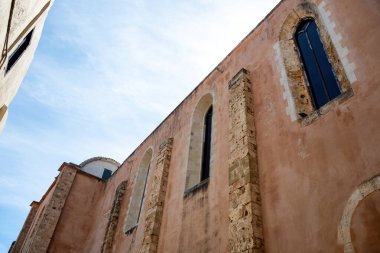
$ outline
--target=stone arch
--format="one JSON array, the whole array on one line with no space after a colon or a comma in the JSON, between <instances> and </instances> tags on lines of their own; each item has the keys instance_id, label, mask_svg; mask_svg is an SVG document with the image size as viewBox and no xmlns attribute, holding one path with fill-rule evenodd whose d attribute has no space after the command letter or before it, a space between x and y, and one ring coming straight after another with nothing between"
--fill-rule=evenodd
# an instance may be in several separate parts
<instances>
[{"instance_id":1,"label":"stone arch","mask_svg":"<svg viewBox=\"0 0 380 253\"><path fill-rule=\"evenodd\" d=\"M344 253L355 253L355 251L352 243L351 232L351 223L354 212L359 203L370 194L377 190L380 190L380 175L378 175L366 181L359 185L351 195L348 200L344 209L343 214L338 227L338 244L343 245L344 247Z\"/></svg>"},{"instance_id":2,"label":"stone arch","mask_svg":"<svg viewBox=\"0 0 380 253\"><path fill-rule=\"evenodd\" d=\"M139 165L137 176L135 179L134 185L131 197L129 204L127 215L125 221L124 231L127 233L131 232L138 224L140 217L142 209L145 192L146 185L151 163L153 153L153 149L149 148L144 154L142 159Z\"/></svg>"},{"instance_id":3,"label":"stone arch","mask_svg":"<svg viewBox=\"0 0 380 253\"><path fill-rule=\"evenodd\" d=\"M280 30L279 41L283 63L285 68L287 80L294 105L294 117L297 119L301 119L313 114L316 110L313 104L313 101L310 94L308 84L300 58L297 46L295 40L295 34L299 24L307 19L313 19L317 25L319 34L329 60L331 64L340 89L342 94L347 94L352 95L352 90L351 86L337 52L334 44L319 14L318 8L315 4L305 1L289 12Z\"/></svg>"},{"instance_id":4,"label":"stone arch","mask_svg":"<svg viewBox=\"0 0 380 253\"><path fill-rule=\"evenodd\" d=\"M112 252L112 248L117 225L118 221L121 204L121 203L123 199L127 184L127 181L122 181L119 185L116 190L114 199L113 204L111 209L107 226L106 231L104 238L103 243L101 250L101 253L105 253Z\"/></svg>"},{"instance_id":5,"label":"stone arch","mask_svg":"<svg viewBox=\"0 0 380 253\"><path fill-rule=\"evenodd\" d=\"M204 125L204 120L207 112L213 104L213 97L211 93L207 93L200 99L195 108L192 114L191 127L187 168L186 176L186 180L185 191L190 189L199 183L200 183L201 173L202 152L202 148ZM212 128L214 128L215 119L212 123ZM214 136L214 131L212 131L211 136ZM212 151L212 144L211 147L211 157L213 152ZM210 138L213 139L213 137Z\"/></svg>"}]
</instances>

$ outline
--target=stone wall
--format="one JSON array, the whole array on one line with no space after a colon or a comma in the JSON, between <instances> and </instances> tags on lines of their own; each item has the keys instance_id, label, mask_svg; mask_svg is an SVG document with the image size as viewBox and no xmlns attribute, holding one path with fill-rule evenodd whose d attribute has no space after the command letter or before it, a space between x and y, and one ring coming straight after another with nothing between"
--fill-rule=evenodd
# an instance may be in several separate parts
<instances>
[{"instance_id":1,"label":"stone wall","mask_svg":"<svg viewBox=\"0 0 380 253\"><path fill-rule=\"evenodd\" d=\"M23 244L26 238L28 232L31 227L31 226L36 215L37 211L39 207L39 203L34 201L31 204L31 208L29 213L24 224L20 233L17 239L10 252L11 253L16 253L20 252Z\"/></svg>"},{"instance_id":2,"label":"stone wall","mask_svg":"<svg viewBox=\"0 0 380 253\"><path fill-rule=\"evenodd\" d=\"M112 247L116 230L117 225L119 218L119 214L122 200L123 200L125 190L127 185L127 181L123 181L118 187L116 191L115 196L110 214L108 223L103 243L101 251L101 253L107 253L112 252Z\"/></svg>"},{"instance_id":3,"label":"stone wall","mask_svg":"<svg viewBox=\"0 0 380 253\"><path fill-rule=\"evenodd\" d=\"M146 213L145 223L144 230L144 234L142 246L140 253L152 253L157 252L157 249L160 231L162 219L166 193L169 170L173 140L171 137L164 142L160 146L160 147L156 165L153 176L152 188L149 199L148 206Z\"/></svg>"},{"instance_id":4,"label":"stone wall","mask_svg":"<svg viewBox=\"0 0 380 253\"><path fill-rule=\"evenodd\" d=\"M331 26L343 38L339 41L349 50L348 59L356 65L355 74L357 81L352 87L355 95L339 104L310 124L303 126L297 116L292 122L285 110L288 104L284 99L296 97L290 81L286 92L279 82L289 78L284 67L280 76L276 69L286 55L280 47L279 36L282 26L291 12L301 4L310 2L318 7L323 1L285 0L226 57L202 82L136 149L125 161L109 180L100 184L80 182L78 174L54 233L55 238L70 238L65 243L58 241L53 249L54 237L48 250L70 252L72 245L76 246L71 252L100 252L107 228L117 186L125 180L133 180L138 173L139 164L149 146L154 150L151 176L148 181L146 197L141 222L130 236L123 233L123 222L127 212L133 185L127 187L122 205L112 250L116 252L264 252L263 239L265 237L265 252L344 252L344 246L350 241L354 247L362 241L377 242L362 237L380 223L372 223L367 227L368 219L378 214L372 204L377 208L379 189L373 192L353 206L351 201L361 199L355 192L361 184L379 173L380 151L379 117L380 112L378 76L380 65L380 51L378 45L380 34L378 27L380 1L327 1L323 8L328 19L336 24L326 24L324 18L319 16L322 25L329 31ZM205 94L212 94L216 132L213 136L213 165L208 183L185 196L192 116L197 104ZM175 139L174 153L165 155L158 145L169 136ZM74 209L66 208L79 202L83 208ZM170 175L164 172L170 156ZM243 70L233 78L228 88L227 82L242 68L249 70ZM347 219L353 211L351 226L347 226ZM98 189L96 195L85 188ZM70 226L75 227L76 234L71 233ZM278 52L283 54L276 58ZM49 202L46 198L43 205Z\"/></svg>"},{"instance_id":5,"label":"stone wall","mask_svg":"<svg viewBox=\"0 0 380 253\"><path fill-rule=\"evenodd\" d=\"M51 198L49 202L46 206L41 221L36 225L35 232L30 239L31 241L29 246L26 252L31 253L40 253L47 252L49 245L51 239L55 229L57 223L60 217L63 206L68 195L77 172L77 168L74 168L69 165L64 164L60 174L57 180L56 185Z\"/></svg>"},{"instance_id":6,"label":"stone wall","mask_svg":"<svg viewBox=\"0 0 380 253\"><path fill-rule=\"evenodd\" d=\"M259 176L256 145L256 136L254 123L253 102L251 84L248 75L248 71L243 69L229 82L229 105L230 127L229 141L230 145L229 164L229 198L230 202L229 215L230 222L229 229L229 252L256 252L254 253L264 252L264 245L262 227L261 202L259 180Z\"/></svg>"}]
</instances>

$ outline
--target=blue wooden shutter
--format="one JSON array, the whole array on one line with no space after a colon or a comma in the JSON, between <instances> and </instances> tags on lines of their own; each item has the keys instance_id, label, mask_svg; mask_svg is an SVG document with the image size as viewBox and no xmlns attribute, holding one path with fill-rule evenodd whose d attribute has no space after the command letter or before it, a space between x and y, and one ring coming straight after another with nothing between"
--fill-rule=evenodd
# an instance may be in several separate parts
<instances>
[{"instance_id":1,"label":"blue wooden shutter","mask_svg":"<svg viewBox=\"0 0 380 253\"><path fill-rule=\"evenodd\" d=\"M317 109L336 97L341 93L330 62L329 61L318 32L316 24L314 20L307 20L299 25L296 35L296 41L307 77L314 102Z\"/></svg>"}]
</instances>

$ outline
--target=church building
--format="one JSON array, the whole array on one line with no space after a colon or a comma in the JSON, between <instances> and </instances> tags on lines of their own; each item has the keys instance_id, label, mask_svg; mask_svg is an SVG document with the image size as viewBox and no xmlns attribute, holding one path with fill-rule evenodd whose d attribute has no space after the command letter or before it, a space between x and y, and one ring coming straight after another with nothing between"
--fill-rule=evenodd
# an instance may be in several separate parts
<instances>
[{"instance_id":1,"label":"church building","mask_svg":"<svg viewBox=\"0 0 380 253\"><path fill-rule=\"evenodd\" d=\"M58 170L59 174L39 202L32 202L30 212L10 252L37 253L49 252L152 253L244 253L380 253L380 0L282 0L204 79L121 164L110 158L96 157L79 164L63 163Z\"/></svg>"}]
</instances>

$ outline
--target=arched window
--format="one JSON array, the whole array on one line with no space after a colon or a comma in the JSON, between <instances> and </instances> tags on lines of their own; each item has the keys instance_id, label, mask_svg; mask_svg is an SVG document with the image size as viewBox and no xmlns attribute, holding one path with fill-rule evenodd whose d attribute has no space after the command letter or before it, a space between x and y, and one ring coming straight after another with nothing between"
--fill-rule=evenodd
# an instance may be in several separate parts
<instances>
[{"instance_id":1,"label":"arched window","mask_svg":"<svg viewBox=\"0 0 380 253\"><path fill-rule=\"evenodd\" d=\"M296 32L295 37L300 55L307 78L316 110L341 94L331 63L329 61L319 35L315 21L311 18L300 23Z\"/></svg>"},{"instance_id":2,"label":"arched window","mask_svg":"<svg viewBox=\"0 0 380 253\"><path fill-rule=\"evenodd\" d=\"M341 43L337 38L342 37L331 29L334 24L323 15L321 15L319 7L308 1L303 1L292 10L288 10L288 14L279 32L279 41L274 46L276 54L276 60L280 76L280 83L283 88L283 94L287 104L285 108L287 114L292 121L298 120L304 126L309 125L333 108L341 103L353 95L351 84L357 80L354 72L355 64L349 61L347 57L349 52L347 48L343 47Z\"/></svg>"},{"instance_id":3,"label":"arched window","mask_svg":"<svg viewBox=\"0 0 380 253\"><path fill-rule=\"evenodd\" d=\"M213 106L212 108L213 98L211 94L207 94L201 98L194 110L192 117L192 121L190 137L190 142L186 179L185 192L201 182L209 178L210 174L212 150L212 124Z\"/></svg>"},{"instance_id":4,"label":"arched window","mask_svg":"<svg viewBox=\"0 0 380 253\"><path fill-rule=\"evenodd\" d=\"M125 222L125 226L124 230L126 233L130 232L133 228L137 226L139 221L142 210L145 193L147 182L147 178L149 173L152 156L153 152L151 148L146 151L140 163L137 176L135 181L134 186L132 193Z\"/></svg>"}]
</instances>

